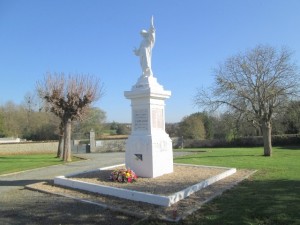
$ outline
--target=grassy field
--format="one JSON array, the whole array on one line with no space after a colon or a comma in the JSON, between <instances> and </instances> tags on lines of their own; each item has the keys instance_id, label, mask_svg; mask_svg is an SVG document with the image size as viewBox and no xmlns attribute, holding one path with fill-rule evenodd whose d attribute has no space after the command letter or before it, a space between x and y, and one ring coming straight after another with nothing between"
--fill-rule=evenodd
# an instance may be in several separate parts
<instances>
[{"instance_id":1,"label":"grassy field","mask_svg":"<svg viewBox=\"0 0 300 225\"><path fill-rule=\"evenodd\" d=\"M175 162L202 165L210 165L252 169L259 170L254 176L207 204L201 209L197 211L180 223L186 225L216 224L226 225L224 224L249 225L293 225L300 224L300 147L274 147L274 153L272 157L263 157L263 148L218 148L214 149L210 148L204 149L185 149L185 151L193 151L197 153L195 154L182 157L176 159ZM139 224L161 225L172 224L172 223L149 220Z\"/></svg>"},{"instance_id":2,"label":"grassy field","mask_svg":"<svg viewBox=\"0 0 300 225\"><path fill-rule=\"evenodd\" d=\"M273 149L274 153L272 157L263 157L263 148L217 148L185 149L185 151L193 151L195 154L185 156L176 159L175 162L202 165L210 165L241 168L254 169L259 171L254 176L232 189L228 191L188 217L178 224L185 225L218 224L222 225L231 224L241 225L245 224L250 225L293 225L300 224L300 147L277 147ZM55 158L55 155L26 155L0 156L0 174L3 174L63 163L60 159ZM151 225L167 225L172 223L150 220L140 222L140 225L148 224Z\"/></svg>"},{"instance_id":3,"label":"grassy field","mask_svg":"<svg viewBox=\"0 0 300 225\"><path fill-rule=\"evenodd\" d=\"M32 155L1 155L0 158L0 175L10 173L22 171L32 169L48 166L60 164L64 163L58 158L56 158L54 154L34 154ZM78 160L77 158L73 158L74 161Z\"/></svg>"}]
</instances>

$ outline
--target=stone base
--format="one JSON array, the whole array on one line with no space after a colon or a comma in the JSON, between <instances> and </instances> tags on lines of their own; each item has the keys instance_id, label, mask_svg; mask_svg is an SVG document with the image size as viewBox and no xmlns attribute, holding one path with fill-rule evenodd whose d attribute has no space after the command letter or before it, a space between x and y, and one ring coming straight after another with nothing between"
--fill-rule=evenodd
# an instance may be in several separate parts
<instances>
[{"instance_id":1,"label":"stone base","mask_svg":"<svg viewBox=\"0 0 300 225\"><path fill-rule=\"evenodd\" d=\"M59 176L54 178L54 184L58 185L86 191L96 193L113 196L121 198L135 201L144 202L156 205L168 207L186 198L192 194L208 186L233 174L237 172L235 168L216 167L204 166L178 164L174 166L182 166L191 168L190 173L194 173L193 168L214 169L219 169L223 170L205 179L197 181L196 183L187 183L189 184L186 188L182 189L178 189L175 193L169 194L158 194L132 190L130 188L126 188L126 184L124 184L124 188L120 188L112 186L99 184L97 183L92 183L71 178L76 176L81 175L96 171L98 170L90 171L86 171L82 173L74 174L66 176ZM111 167L101 168L97 171L109 170L113 169L122 165L113 166ZM171 181L165 187L167 190L168 185L175 185L177 184ZM195 202L190 202L192 203L187 205L195 204ZM153 184L155 185L155 180L153 180ZM97 180L98 178L94 178Z\"/></svg>"},{"instance_id":2,"label":"stone base","mask_svg":"<svg viewBox=\"0 0 300 225\"><path fill-rule=\"evenodd\" d=\"M131 135L128 139L126 145L125 161L126 167L131 169L140 177L154 178L165 174L173 172L173 159L172 142L169 136L165 133L161 133L154 135Z\"/></svg>"}]
</instances>

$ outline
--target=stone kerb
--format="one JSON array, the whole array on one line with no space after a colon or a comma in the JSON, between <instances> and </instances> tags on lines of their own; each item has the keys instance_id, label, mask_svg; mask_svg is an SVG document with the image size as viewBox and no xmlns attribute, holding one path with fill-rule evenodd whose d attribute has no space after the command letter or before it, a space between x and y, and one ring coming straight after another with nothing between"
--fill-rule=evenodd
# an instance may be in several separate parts
<instances>
[{"instance_id":1,"label":"stone kerb","mask_svg":"<svg viewBox=\"0 0 300 225\"><path fill-rule=\"evenodd\" d=\"M237 169L233 168L206 166L190 165L185 165L191 167L195 167L202 168L200 167L211 168L220 168L224 170L224 171L218 174L208 178L175 193L167 195L162 195L136 191L128 189L109 186L93 183L86 182L73 179L72 180L72 176L74 176L86 173L92 172L94 171L87 171L82 173L78 173L65 176L59 176L54 179L54 183L58 185L69 187L77 189L101 194L108 195L130 200L144 202L156 205L164 206L168 207L177 202L206 187L235 173ZM105 170L112 169L116 167L123 166L123 164L121 165L112 166L104 168L100 168L97 170ZM177 164L183 166L186 164Z\"/></svg>"}]
</instances>

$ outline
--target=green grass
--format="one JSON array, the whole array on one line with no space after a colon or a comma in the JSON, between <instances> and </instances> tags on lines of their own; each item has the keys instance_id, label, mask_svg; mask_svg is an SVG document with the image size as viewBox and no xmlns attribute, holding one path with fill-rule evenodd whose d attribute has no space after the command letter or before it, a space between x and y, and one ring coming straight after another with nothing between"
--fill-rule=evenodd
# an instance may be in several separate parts
<instances>
[{"instance_id":1,"label":"green grass","mask_svg":"<svg viewBox=\"0 0 300 225\"><path fill-rule=\"evenodd\" d=\"M6 174L16 172L33 169L43 167L60 164L64 163L58 158L56 158L54 154L33 154L31 155L0 155L0 175L2 174ZM78 160L78 159L74 157L73 159L74 161Z\"/></svg>"},{"instance_id":2,"label":"green grass","mask_svg":"<svg viewBox=\"0 0 300 225\"><path fill-rule=\"evenodd\" d=\"M263 157L263 148L221 148L191 149L186 151L198 151L198 153L182 157L176 159L175 162L202 165L211 165L252 169L259 170L251 178L243 182L234 188L226 192L221 196L207 204L180 223L187 225L215 224L258 225L283 225L300 224L300 147L273 147L273 157ZM172 224L153 220L149 220L140 224Z\"/></svg>"},{"instance_id":3,"label":"green grass","mask_svg":"<svg viewBox=\"0 0 300 225\"><path fill-rule=\"evenodd\" d=\"M273 147L273 157L264 157L262 148L257 147L255 148L217 148L213 149L209 148L193 149L185 149L185 151L202 151L198 154L177 158L174 162L182 163L221 166L241 168L248 169L252 169L259 170L258 174L261 176L256 176L257 179L288 179L296 179L300 180L300 147L291 147L285 148L277 147ZM266 174L265 171L269 171Z\"/></svg>"}]
</instances>

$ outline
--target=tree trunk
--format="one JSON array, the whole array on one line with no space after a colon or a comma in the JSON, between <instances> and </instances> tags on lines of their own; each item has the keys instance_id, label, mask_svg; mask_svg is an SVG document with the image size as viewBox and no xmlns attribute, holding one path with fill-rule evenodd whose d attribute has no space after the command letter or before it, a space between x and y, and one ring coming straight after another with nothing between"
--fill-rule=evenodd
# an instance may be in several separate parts
<instances>
[{"instance_id":1,"label":"tree trunk","mask_svg":"<svg viewBox=\"0 0 300 225\"><path fill-rule=\"evenodd\" d=\"M66 119L68 120L64 121L64 147L63 160L66 162L70 162L72 161L71 156L71 119Z\"/></svg>"},{"instance_id":2,"label":"tree trunk","mask_svg":"<svg viewBox=\"0 0 300 225\"><path fill-rule=\"evenodd\" d=\"M63 159L64 142L64 132L63 121L61 121L59 128L59 141L57 154L57 158L59 158Z\"/></svg>"},{"instance_id":3,"label":"tree trunk","mask_svg":"<svg viewBox=\"0 0 300 225\"><path fill-rule=\"evenodd\" d=\"M61 133L60 131L59 140L59 141L57 153L57 158L59 158L63 159L63 155L64 143L63 145L64 141L64 135L63 130Z\"/></svg>"},{"instance_id":4,"label":"tree trunk","mask_svg":"<svg viewBox=\"0 0 300 225\"><path fill-rule=\"evenodd\" d=\"M264 145L264 156L272 156L272 148L271 131L271 123L269 122L264 122L262 126L263 139Z\"/></svg>"}]
</instances>

